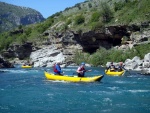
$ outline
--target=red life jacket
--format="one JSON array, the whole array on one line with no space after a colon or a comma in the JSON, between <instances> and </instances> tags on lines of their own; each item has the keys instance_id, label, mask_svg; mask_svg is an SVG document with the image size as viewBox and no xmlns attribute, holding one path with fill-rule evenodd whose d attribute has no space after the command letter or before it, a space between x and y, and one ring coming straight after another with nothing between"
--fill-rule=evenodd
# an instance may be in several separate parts
<instances>
[{"instance_id":1,"label":"red life jacket","mask_svg":"<svg viewBox=\"0 0 150 113\"><path fill-rule=\"evenodd\" d=\"M79 71L85 71L85 68L84 67L80 67Z\"/></svg>"},{"instance_id":2,"label":"red life jacket","mask_svg":"<svg viewBox=\"0 0 150 113\"><path fill-rule=\"evenodd\" d=\"M54 64L53 69L53 71L57 73L58 71L56 68L56 64Z\"/></svg>"}]
</instances>

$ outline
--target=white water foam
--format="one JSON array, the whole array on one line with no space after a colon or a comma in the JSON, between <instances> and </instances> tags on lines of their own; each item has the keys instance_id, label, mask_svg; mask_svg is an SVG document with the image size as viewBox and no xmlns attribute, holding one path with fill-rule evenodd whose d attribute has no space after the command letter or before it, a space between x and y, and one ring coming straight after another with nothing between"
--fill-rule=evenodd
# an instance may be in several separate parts
<instances>
[{"instance_id":1,"label":"white water foam","mask_svg":"<svg viewBox=\"0 0 150 113\"><path fill-rule=\"evenodd\" d=\"M1 70L5 72L16 73L26 73L30 71L24 70L16 70L4 69L5 70Z\"/></svg>"},{"instance_id":2,"label":"white water foam","mask_svg":"<svg viewBox=\"0 0 150 113\"><path fill-rule=\"evenodd\" d=\"M73 72L77 70L75 69L70 69L64 68L63 71L70 71L68 72L72 71Z\"/></svg>"},{"instance_id":3,"label":"white water foam","mask_svg":"<svg viewBox=\"0 0 150 113\"><path fill-rule=\"evenodd\" d=\"M53 80L43 80L43 81L56 83L69 83L71 82L65 81Z\"/></svg>"},{"instance_id":4,"label":"white water foam","mask_svg":"<svg viewBox=\"0 0 150 113\"><path fill-rule=\"evenodd\" d=\"M77 91L80 93L86 93L88 91Z\"/></svg>"},{"instance_id":5,"label":"white water foam","mask_svg":"<svg viewBox=\"0 0 150 113\"><path fill-rule=\"evenodd\" d=\"M119 89L119 87L107 87L108 89L115 90Z\"/></svg>"},{"instance_id":6,"label":"white water foam","mask_svg":"<svg viewBox=\"0 0 150 113\"><path fill-rule=\"evenodd\" d=\"M105 98L104 97L103 102L111 102L113 101L109 98Z\"/></svg>"},{"instance_id":7,"label":"white water foam","mask_svg":"<svg viewBox=\"0 0 150 113\"><path fill-rule=\"evenodd\" d=\"M123 84L130 83L128 81L115 81L115 83Z\"/></svg>"},{"instance_id":8,"label":"white water foam","mask_svg":"<svg viewBox=\"0 0 150 113\"><path fill-rule=\"evenodd\" d=\"M128 92L135 93L139 93L150 92L150 90L128 90Z\"/></svg>"}]
</instances>

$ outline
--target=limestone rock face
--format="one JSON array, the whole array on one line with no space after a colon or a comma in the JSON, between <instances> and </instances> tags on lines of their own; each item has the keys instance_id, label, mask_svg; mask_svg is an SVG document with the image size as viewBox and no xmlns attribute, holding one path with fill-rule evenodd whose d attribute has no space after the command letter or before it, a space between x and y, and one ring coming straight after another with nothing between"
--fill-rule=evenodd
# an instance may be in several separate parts
<instances>
[{"instance_id":1,"label":"limestone rock face","mask_svg":"<svg viewBox=\"0 0 150 113\"><path fill-rule=\"evenodd\" d=\"M65 57L66 56L62 54L61 50L56 48L52 46L48 46L46 47L45 47L41 49L37 50L39 51L32 52L32 55L31 53L30 57L32 61L33 63L34 61L34 67L51 67L57 62L59 62L64 63Z\"/></svg>"},{"instance_id":2,"label":"limestone rock face","mask_svg":"<svg viewBox=\"0 0 150 113\"><path fill-rule=\"evenodd\" d=\"M1 55L0 57L0 68L13 68L14 67L13 64L12 64L4 59L4 57L3 59Z\"/></svg>"},{"instance_id":3,"label":"limestone rock face","mask_svg":"<svg viewBox=\"0 0 150 113\"><path fill-rule=\"evenodd\" d=\"M4 50L2 55L6 58L13 58L11 57L16 58L23 59L29 57L32 51L36 51L33 49L35 49L32 45L32 43L26 43L22 45L13 45L9 47L5 52Z\"/></svg>"}]
</instances>

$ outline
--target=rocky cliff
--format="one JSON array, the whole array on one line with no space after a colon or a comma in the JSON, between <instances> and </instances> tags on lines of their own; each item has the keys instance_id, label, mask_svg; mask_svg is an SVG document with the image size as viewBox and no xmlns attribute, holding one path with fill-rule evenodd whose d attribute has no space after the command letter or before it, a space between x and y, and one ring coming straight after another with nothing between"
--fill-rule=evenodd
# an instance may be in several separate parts
<instances>
[{"instance_id":1,"label":"rocky cliff","mask_svg":"<svg viewBox=\"0 0 150 113\"><path fill-rule=\"evenodd\" d=\"M41 35L49 37L43 43L42 47L38 47L29 42L22 45L14 45L10 46L8 50L4 51L3 52L3 56L7 58L11 58L12 57L22 59L29 57L30 57L35 67L43 66L48 67L52 66L55 62L59 61L65 64L66 65L73 63L73 59L77 49L81 51L90 53L94 53L98 48L103 47L107 49L114 47L117 49L127 49L137 45L137 44L146 43L144 42L150 43L150 34L149 23L145 24L142 23L138 25L132 25L128 26L122 25L124 26L111 26L87 32L82 33L78 33L74 31L68 30L64 32L57 32L52 29L46 31ZM123 38L127 38L128 39L123 39ZM143 29L142 31L140 30Z\"/></svg>"},{"instance_id":2,"label":"rocky cliff","mask_svg":"<svg viewBox=\"0 0 150 113\"><path fill-rule=\"evenodd\" d=\"M114 47L117 49L127 49L130 47L132 48L138 44L145 43L150 43L150 32L149 28L141 27L143 24L139 25L123 26L110 26L105 28L87 32L83 33L82 34L71 31L67 31L65 32L59 33L52 31L49 30L44 33L43 34L43 35L47 35L48 37L46 45L45 44L46 47L32 53L30 57L35 64L35 67L41 66L45 66L47 67L52 66L55 62L59 61L66 65L73 63L74 53L75 55L76 50L79 50L85 52L94 53L98 48L103 47L107 49ZM142 32L141 33L141 28L146 29ZM127 41L122 41L126 39L122 39L125 37L129 37L125 40ZM136 37L140 37L141 38L136 38Z\"/></svg>"},{"instance_id":3,"label":"rocky cliff","mask_svg":"<svg viewBox=\"0 0 150 113\"><path fill-rule=\"evenodd\" d=\"M14 68L13 64L7 61L0 55L0 68Z\"/></svg>"},{"instance_id":4,"label":"rocky cliff","mask_svg":"<svg viewBox=\"0 0 150 113\"><path fill-rule=\"evenodd\" d=\"M1 6L0 15L0 32L7 31L12 29L20 25L25 25L32 24L43 21L44 20L45 20L41 14L37 11L30 8L22 7L9 4L2 2L0 2L0 8Z\"/></svg>"}]
</instances>

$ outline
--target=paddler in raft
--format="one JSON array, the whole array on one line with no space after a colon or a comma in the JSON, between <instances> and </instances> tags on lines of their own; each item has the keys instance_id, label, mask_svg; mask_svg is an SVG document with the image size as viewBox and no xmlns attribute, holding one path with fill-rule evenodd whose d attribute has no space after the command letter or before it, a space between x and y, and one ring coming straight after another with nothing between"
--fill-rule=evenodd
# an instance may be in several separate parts
<instances>
[{"instance_id":1,"label":"paddler in raft","mask_svg":"<svg viewBox=\"0 0 150 113\"><path fill-rule=\"evenodd\" d=\"M93 71L91 70L86 70L85 67L85 63L83 61L76 71L78 75L78 77L84 77L85 73L86 72Z\"/></svg>"},{"instance_id":2,"label":"paddler in raft","mask_svg":"<svg viewBox=\"0 0 150 113\"><path fill-rule=\"evenodd\" d=\"M127 69L124 68L123 62L120 62L118 67L116 68L114 64L112 63L114 62L111 62L109 67L108 67L106 72L110 69L111 72L117 71L120 72Z\"/></svg>"},{"instance_id":3,"label":"paddler in raft","mask_svg":"<svg viewBox=\"0 0 150 113\"><path fill-rule=\"evenodd\" d=\"M55 63L53 67L53 71L55 75L62 75L63 71L62 71L60 66L60 62L56 62L58 63Z\"/></svg>"},{"instance_id":4,"label":"paddler in raft","mask_svg":"<svg viewBox=\"0 0 150 113\"><path fill-rule=\"evenodd\" d=\"M109 68L111 72L117 71L116 70L115 64L114 66L112 61L107 69L108 72Z\"/></svg>"},{"instance_id":5,"label":"paddler in raft","mask_svg":"<svg viewBox=\"0 0 150 113\"><path fill-rule=\"evenodd\" d=\"M124 70L128 70L124 68L123 62L120 62L118 67L117 70L119 72L123 71Z\"/></svg>"}]
</instances>

